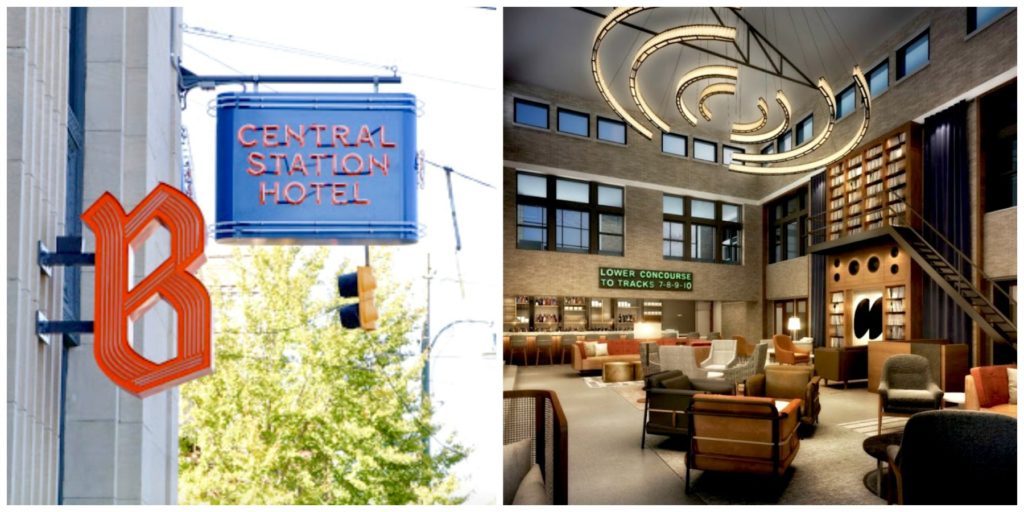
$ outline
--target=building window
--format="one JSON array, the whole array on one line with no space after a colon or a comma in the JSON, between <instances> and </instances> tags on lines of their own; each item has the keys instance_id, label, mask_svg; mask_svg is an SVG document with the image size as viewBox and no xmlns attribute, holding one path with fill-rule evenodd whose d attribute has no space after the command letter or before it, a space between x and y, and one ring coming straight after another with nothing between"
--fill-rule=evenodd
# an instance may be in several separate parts
<instances>
[{"instance_id":1,"label":"building window","mask_svg":"<svg viewBox=\"0 0 1024 512\"><path fill-rule=\"evenodd\" d=\"M986 212L999 210L1017 205L1017 179L1016 175L1017 153L1017 115L1016 80L1012 80L1006 84L991 92L980 97L979 103L980 145L981 152L984 156L980 163L983 177Z\"/></svg>"},{"instance_id":2,"label":"building window","mask_svg":"<svg viewBox=\"0 0 1024 512\"><path fill-rule=\"evenodd\" d=\"M795 135L796 145L799 146L811 139L813 135L813 114L809 115L797 124L795 130Z\"/></svg>"},{"instance_id":3,"label":"building window","mask_svg":"<svg viewBox=\"0 0 1024 512\"><path fill-rule=\"evenodd\" d=\"M791 131L787 131L781 135L778 140L778 149L779 153L788 151L792 149L792 145L793 135Z\"/></svg>"},{"instance_id":4,"label":"building window","mask_svg":"<svg viewBox=\"0 0 1024 512\"><path fill-rule=\"evenodd\" d=\"M624 188L596 183L521 172L517 174L517 247L523 249L550 250L595 254L624 255Z\"/></svg>"},{"instance_id":5,"label":"building window","mask_svg":"<svg viewBox=\"0 0 1024 512\"><path fill-rule=\"evenodd\" d=\"M899 80L916 71L926 65L929 61L930 56L929 51L929 30L925 31L896 51L896 79Z\"/></svg>"},{"instance_id":6,"label":"building window","mask_svg":"<svg viewBox=\"0 0 1024 512\"><path fill-rule=\"evenodd\" d=\"M546 210L544 207L524 205L518 205L517 212L517 247L521 249L543 250L547 250L547 233Z\"/></svg>"},{"instance_id":7,"label":"building window","mask_svg":"<svg viewBox=\"0 0 1024 512\"><path fill-rule=\"evenodd\" d=\"M724 145L723 143L723 164L728 165L732 164L732 158L734 154L739 153L745 153L744 149L732 146Z\"/></svg>"},{"instance_id":8,"label":"building window","mask_svg":"<svg viewBox=\"0 0 1024 512\"><path fill-rule=\"evenodd\" d=\"M761 148L760 153L763 154L774 154L775 152L775 147L774 143L770 143L765 146Z\"/></svg>"},{"instance_id":9,"label":"building window","mask_svg":"<svg viewBox=\"0 0 1024 512\"><path fill-rule=\"evenodd\" d=\"M557 113L557 131L584 137L589 137L589 114L582 113L562 108L558 108Z\"/></svg>"},{"instance_id":10,"label":"building window","mask_svg":"<svg viewBox=\"0 0 1024 512\"><path fill-rule=\"evenodd\" d=\"M840 119L852 113L855 109L855 92L854 87L852 84L838 94L837 101L837 119Z\"/></svg>"},{"instance_id":11,"label":"building window","mask_svg":"<svg viewBox=\"0 0 1024 512\"><path fill-rule=\"evenodd\" d=\"M710 162L717 162L717 144L694 138L694 158Z\"/></svg>"},{"instance_id":12,"label":"building window","mask_svg":"<svg viewBox=\"0 0 1024 512\"><path fill-rule=\"evenodd\" d=\"M514 123L545 129L549 129L549 109L548 105L528 100L518 98L514 98Z\"/></svg>"},{"instance_id":13,"label":"building window","mask_svg":"<svg viewBox=\"0 0 1024 512\"><path fill-rule=\"evenodd\" d=\"M806 187L800 187L795 192L775 200L767 205L769 221L769 241L771 249L769 253L769 262L774 263L806 255L806 226L807 222Z\"/></svg>"},{"instance_id":14,"label":"building window","mask_svg":"<svg viewBox=\"0 0 1024 512\"><path fill-rule=\"evenodd\" d=\"M967 25L966 30L967 34L971 34L981 28L983 28L1011 10L1011 7L967 7Z\"/></svg>"},{"instance_id":15,"label":"building window","mask_svg":"<svg viewBox=\"0 0 1024 512\"><path fill-rule=\"evenodd\" d=\"M806 298L800 298L798 299L793 299L773 301L774 311L774 334L786 334L792 336L796 339L802 338L809 335L808 312L808 302ZM790 331L788 327L788 319L794 316L799 317L801 328L797 331Z\"/></svg>"},{"instance_id":16,"label":"building window","mask_svg":"<svg viewBox=\"0 0 1024 512\"><path fill-rule=\"evenodd\" d=\"M669 133L662 133L662 151L666 153L684 157L687 156L687 151L688 141L686 136Z\"/></svg>"},{"instance_id":17,"label":"building window","mask_svg":"<svg viewBox=\"0 0 1024 512\"><path fill-rule=\"evenodd\" d=\"M885 60L867 73L866 77L868 82L869 90L872 98L876 97L888 89L889 75L888 60Z\"/></svg>"},{"instance_id":18,"label":"building window","mask_svg":"<svg viewBox=\"0 0 1024 512\"><path fill-rule=\"evenodd\" d=\"M601 117L597 117L597 138L601 140L622 144L626 144L626 130L623 122Z\"/></svg>"},{"instance_id":19,"label":"building window","mask_svg":"<svg viewBox=\"0 0 1024 512\"><path fill-rule=\"evenodd\" d=\"M693 198L663 195L663 258L668 259L687 260L737 264L741 263L742 214L740 206L726 203Z\"/></svg>"}]
</instances>

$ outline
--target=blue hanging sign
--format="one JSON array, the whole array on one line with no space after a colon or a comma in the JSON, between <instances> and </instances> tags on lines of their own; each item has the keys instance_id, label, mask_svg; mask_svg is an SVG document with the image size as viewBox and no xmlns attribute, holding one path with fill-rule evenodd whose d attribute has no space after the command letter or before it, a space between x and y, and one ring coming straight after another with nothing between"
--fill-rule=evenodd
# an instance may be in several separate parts
<instances>
[{"instance_id":1,"label":"blue hanging sign","mask_svg":"<svg viewBox=\"0 0 1024 512\"><path fill-rule=\"evenodd\" d=\"M231 92L217 95L217 196L215 236L219 242L255 244L363 245L408 244L418 241L416 159L416 104L414 95L402 93L337 93L327 94L281 93L260 94Z\"/></svg>"}]
</instances>

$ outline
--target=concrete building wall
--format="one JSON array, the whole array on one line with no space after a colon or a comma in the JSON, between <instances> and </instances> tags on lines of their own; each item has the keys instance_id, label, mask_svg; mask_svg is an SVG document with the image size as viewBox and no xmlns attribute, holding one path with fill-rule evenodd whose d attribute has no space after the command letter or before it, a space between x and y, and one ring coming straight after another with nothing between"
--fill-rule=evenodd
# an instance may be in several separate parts
<instances>
[{"instance_id":1,"label":"concrete building wall","mask_svg":"<svg viewBox=\"0 0 1024 512\"><path fill-rule=\"evenodd\" d=\"M1017 208L1013 207L984 214L984 231L983 268L984 272L994 279L1012 278L1017 276Z\"/></svg>"},{"instance_id":2,"label":"concrete building wall","mask_svg":"<svg viewBox=\"0 0 1024 512\"><path fill-rule=\"evenodd\" d=\"M809 272L810 256L808 255L767 265L765 269L765 298L769 300L809 297Z\"/></svg>"},{"instance_id":3,"label":"concrete building wall","mask_svg":"<svg viewBox=\"0 0 1024 512\"><path fill-rule=\"evenodd\" d=\"M67 9L13 9L8 11L8 106L8 300L8 503L55 503L57 499L57 436L59 420L60 340L56 336L49 346L35 340L35 309L42 309L50 319L61 319L62 272L58 269L48 278L36 267L35 244L40 239L52 248L56 236L63 234L67 133L66 123L69 16ZM181 12L165 8L89 8L86 19L86 56L83 204L87 207L109 190L130 212L159 181L178 186L180 159L177 136L181 121L171 54L180 54L177 23ZM64 449L63 504L174 504L177 492L177 426L178 394L175 389L140 400L119 389L99 369L93 355L91 335L84 335L81 346L68 350ZM150 359L161 360L173 356L174 314L172 308L156 306L133 324L134 348ZM168 237L155 236L135 252L132 273L135 283L169 255ZM82 270L82 319L94 319L94 268ZM95 251L95 236L85 228L86 252Z\"/></svg>"},{"instance_id":4,"label":"concrete building wall","mask_svg":"<svg viewBox=\"0 0 1024 512\"><path fill-rule=\"evenodd\" d=\"M53 249L55 237L64 231L65 166L67 142L67 84L68 8L7 9L7 386L7 504L51 504L57 501L59 414L59 388L62 352L60 338L56 336L46 344L35 335L36 314L38 310L51 319L61 319L63 272L58 268L50 275L42 272L37 264L37 242L41 240Z\"/></svg>"}]
</instances>

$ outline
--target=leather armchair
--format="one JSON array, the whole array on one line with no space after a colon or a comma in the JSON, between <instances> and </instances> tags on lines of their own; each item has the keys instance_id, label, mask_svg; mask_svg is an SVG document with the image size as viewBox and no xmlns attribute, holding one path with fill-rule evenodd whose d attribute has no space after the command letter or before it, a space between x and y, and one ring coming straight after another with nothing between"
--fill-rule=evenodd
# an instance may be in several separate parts
<instances>
[{"instance_id":1,"label":"leather armchair","mask_svg":"<svg viewBox=\"0 0 1024 512\"><path fill-rule=\"evenodd\" d=\"M706 391L696 390L680 370L670 370L649 375L644 379L646 396L644 414L641 448L644 448L647 435L652 434L670 436L686 436L689 432L689 423L686 413L690 406L692 397Z\"/></svg>"},{"instance_id":2,"label":"leather armchair","mask_svg":"<svg viewBox=\"0 0 1024 512\"><path fill-rule=\"evenodd\" d=\"M775 360L781 364L792 364L807 363L811 360L809 350L806 350L801 347L795 347L789 335L777 334L773 336L773 342L775 350Z\"/></svg>"},{"instance_id":3,"label":"leather armchair","mask_svg":"<svg viewBox=\"0 0 1024 512\"><path fill-rule=\"evenodd\" d=\"M814 350L814 362L815 372L824 380L826 386L829 380L836 381L842 381L845 390L849 380L867 379L867 345L833 348L819 347Z\"/></svg>"},{"instance_id":4,"label":"leather armchair","mask_svg":"<svg viewBox=\"0 0 1024 512\"><path fill-rule=\"evenodd\" d=\"M907 421L901 444L887 446L887 452L897 503L909 505L929 504L940 505L1013 505L1017 503L1017 419L1005 415L982 412L949 409L915 414Z\"/></svg>"},{"instance_id":5,"label":"leather armchair","mask_svg":"<svg viewBox=\"0 0 1024 512\"><path fill-rule=\"evenodd\" d=\"M820 376L815 376L812 368L808 366L790 366L772 365L764 368L764 373L755 375L747 379L744 388L744 395L790 400L799 399L803 402L798 414L800 422L807 425L817 424L821 407L819 398L820 382Z\"/></svg>"},{"instance_id":6,"label":"leather armchair","mask_svg":"<svg viewBox=\"0 0 1024 512\"><path fill-rule=\"evenodd\" d=\"M781 411L776 408L775 400L768 398L703 394L692 397L693 404L689 413L691 442L687 455L686 493L691 493L690 470L742 472L769 475L780 480L790 466L798 451L800 441L795 432L799 424L796 413L802 404L800 399L793 400Z\"/></svg>"},{"instance_id":7,"label":"leather armchair","mask_svg":"<svg viewBox=\"0 0 1024 512\"><path fill-rule=\"evenodd\" d=\"M925 411L941 409L942 405L943 392L934 381L931 373L929 361L924 357L916 354L896 354L885 360L877 392L879 397L878 418L878 431L880 435L883 415L908 416Z\"/></svg>"}]
</instances>

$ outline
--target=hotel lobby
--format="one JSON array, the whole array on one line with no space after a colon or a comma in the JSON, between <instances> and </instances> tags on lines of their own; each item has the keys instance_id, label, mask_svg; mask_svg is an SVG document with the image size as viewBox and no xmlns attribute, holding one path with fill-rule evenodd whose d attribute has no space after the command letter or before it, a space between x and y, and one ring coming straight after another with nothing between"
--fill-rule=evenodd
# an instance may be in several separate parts
<instances>
[{"instance_id":1,"label":"hotel lobby","mask_svg":"<svg viewBox=\"0 0 1024 512\"><path fill-rule=\"evenodd\" d=\"M577 8L504 8L503 329L504 504L607 505L757 505L1016 504L1017 218L1016 197L1017 9L996 7L802 8L745 7Z\"/></svg>"}]
</instances>

